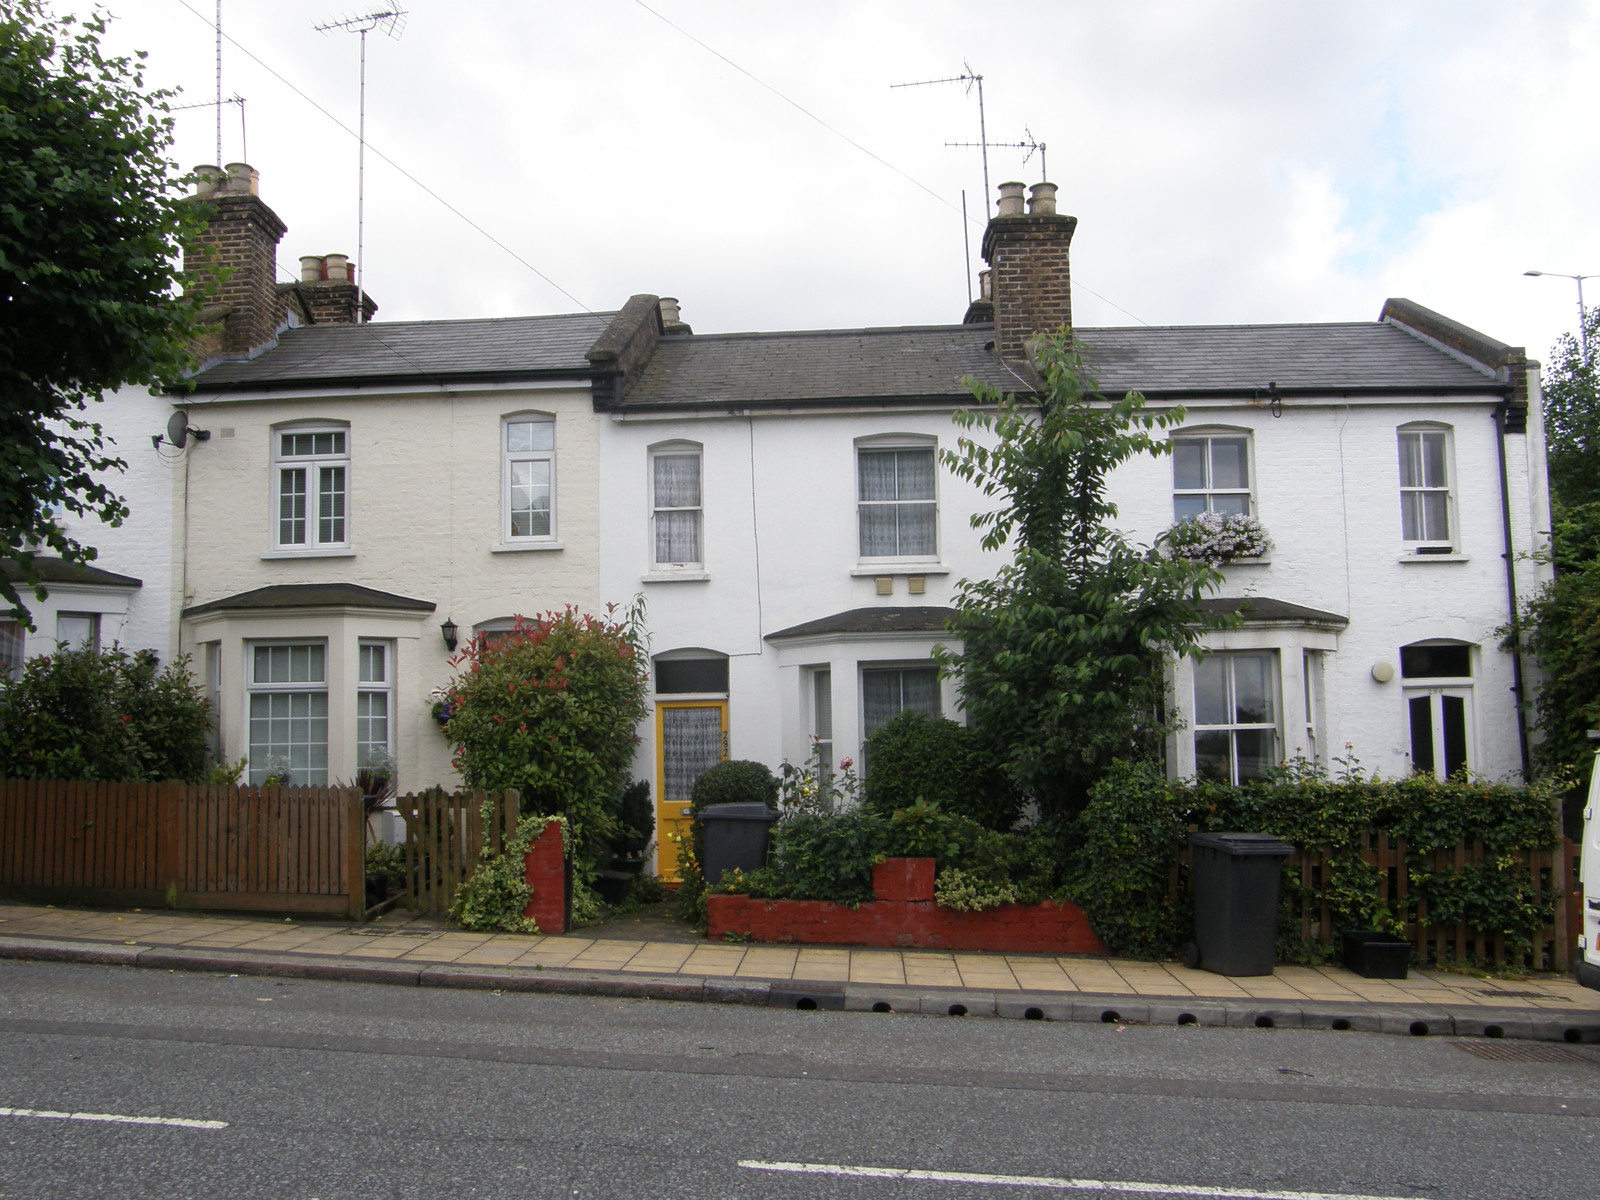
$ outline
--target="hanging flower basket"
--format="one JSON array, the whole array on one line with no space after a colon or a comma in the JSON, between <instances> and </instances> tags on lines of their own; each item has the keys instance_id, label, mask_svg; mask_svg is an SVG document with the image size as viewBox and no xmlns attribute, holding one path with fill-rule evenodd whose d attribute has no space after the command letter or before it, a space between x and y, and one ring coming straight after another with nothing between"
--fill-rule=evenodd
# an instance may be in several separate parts
<instances>
[{"instance_id":1,"label":"hanging flower basket","mask_svg":"<svg viewBox=\"0 0 1600 1200\"><path fill-rule=\"evenodd\" d=\"M1173 557L1220 566L1238 559L1259 558L1271 548L1272 542L1261 522L1255 517L1242 514L1221 514L1209 511L1172 525L1158 539Z\"/></svg>"}]
</instances>

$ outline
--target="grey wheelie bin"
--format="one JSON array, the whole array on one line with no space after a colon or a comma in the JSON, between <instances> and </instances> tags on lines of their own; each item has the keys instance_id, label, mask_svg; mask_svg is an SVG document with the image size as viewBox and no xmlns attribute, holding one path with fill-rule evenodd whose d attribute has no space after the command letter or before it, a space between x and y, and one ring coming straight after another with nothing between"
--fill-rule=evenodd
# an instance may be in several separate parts
<instances>
[{"instance_id":1,"label":"grey wheelie bin","mask_svg":"<svg viewBox=\"0 0 1600 1200\"><path fill-rule=\"evenodd\" d=\"M1191 834L1193 853L1193 893L1195 909L1195 941L1185 952L1184 963L1229 976L1271 975L1274 969L1282 862L1295 848L1270 835L1254 833Z\"/></svg>"},{"instance_id":2,"label":"grey wheelie bin","mask_svg":"<svg viewBox=\"0 0 1600 1200\"><path fill-rule=\"evenodd\" d=\"M711 805L701 810L698 818L703 826L703 876L707 886L715 886L727 870L753 871L766 865L770 829L779 817L777 812L759 801Z\"/></svg>"}]
</instances>

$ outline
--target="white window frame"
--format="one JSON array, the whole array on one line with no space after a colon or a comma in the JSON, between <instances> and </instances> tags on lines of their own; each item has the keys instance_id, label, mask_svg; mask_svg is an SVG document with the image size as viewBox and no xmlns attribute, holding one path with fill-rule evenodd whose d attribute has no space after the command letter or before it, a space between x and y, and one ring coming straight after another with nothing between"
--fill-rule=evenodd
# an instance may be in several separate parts
<instances>
[{"instance_id":1,"label":"white window frame","mask_svg":"<svg viewBox=\"0 0 1600 1200\"><path fill-rule=\"evenodd\" d=\"M89 650L97 653L102 647L102 613L90 611L59 611L56 615L56 644L71 650ZM82 636L76 636L72 629L63 630L64 623L69 626L76 622L83 630Z\"/></svg>"},{"instance_id":2,"label":"white window frame","mask_svg":"<svg viewBox=\"0 0 1600 1200\"><path fill-rule=\"evenodd\" d=\"M862 563L877 565L900 563L937 563L940 550L939 525L939 466L937 438L900 435L857 440L854 447L855 457L856 536L858 557ZM864 544L862 519L867 508L892 507L898 508L925 505L931 508L932 545L925 551L884 555L869 555ZM868 499L864 496L865 480L862 469L863 457L870 454L905 454L909 453L929 456L932 485L928 497L896 497L885 499Z\"/></svg>"},{"instance_id":3,"label":"white window frame","mask_svg":"<svg viewBox=\"0 0 1600 1200\"><path fill-rule=\"evenodd\" d=\"M1212 650L1194 664L1194 681L1190 692L1191 744L1197 777L1199 777L1199 739L1202 734L1225 734L1228 742L1228 779L1223 782L1235 784L1260 776L1241 776L1238 734L1268 732L1272 739L1267 761L1274 766L1283 760L1283 728L1282 665L1280 651L1271 649ZM1268 660L1270 664L1270 685L1267 698L1272 708L1265 721L1242 721L1238 719L1236 695L1237 684L1236 665L1245 658ZM1199 702L1200 672L1219 666L1224 668L1224 696L1229 719L1223 722L1202 723Z\"/></svg>"},{"instance_id":4,"label":"white window frame","mask_svg":"<svg viewBox=\"0 0 1600 1200\"><path fill-rule=\"evenodd\" d=\"M348 549L351 544L351 513L350 426L344 422L316 422L272 427L273 488L272 493L272 545L277 552L310 554ZM300 514L285 514L286 484L293 475L300 476ZM306 438L314 439L308 452L286 449L286 440ZM338 472L338 493L324 487L329 472ZM298 540L284 525L296 521L300 526ZM317 448L314 438L329 437L328 449Z\"/></svg>"},{"instance_id":5,"label":"white window frame","mask_svg":"<svg viewBox=\"0 0 1600 1200\"><path fill-rule=\"evenodd\" d=\"M805 673L807 684L806 705L808 712L809 733L815 758L818 764L818 784L825 785L832 777L835 770L832 680L832 670L830 665L820 665L808 669Z\"/></svg>"},{"instance_id":6,"label":"white window frame","mask_svg":"<svg viewBox=\"0 0 1600 1200\"><path fill-rule=\"evenodd\" d=\"M865 757L867 740L888 721L884 721L874 728L868 728L867 680L870 675L900 674L900 698L894 716L906 711L904 674L908 672L931 673L934 681L934 707L931 711L917 708L911 711L926 712L929 716L940 718L944 716L944 688L937 664L929 660L892 662L864 662L859 664L860 712L861 729L860 734L863 758Z\"/></svg>"},{"instance_id":7,"label":"white window frame","mask_svg":"<svg viewBox=\"0 0 1600 1200\"><path fill-rule=\"evenodd\" d=\"M501 470L501 504L500 531L502 544L514 547L554 547L558 538L556 418L553 414L535 411L507 414L502 418L500 430ZM548 496L546 529L541 532L518 533L513 529L517 514L512 505L516 485L513 478L519 467L542 464L546 467ZM547 426L549 435L547 447L511 448L513 429L523 426ZM530 507L529 513L538 511Z\"/></svg>"},{"instance_id":8,"label":"white window frame","mask_svg":"<svg viewBox=\"0 0 1600 1200\"><path fill-rule=\"evenodd\" d=\"M705 554L704 489L704 460L702 444L690 441L673 441L650 447L649 453L649 480L651 513L649 534L651 569L656 572L703 571ZM693 504L663 504L658 488L657 462L670 458L692 459L695 465L695 495ZM664 519L679 518L686 515L692 518L694 537L694 556L681 558L662 557L661 525Z\"/></svg>"},{"instance_id":9,"label":"white window frame","mask_svg":"<svg viewBox=\"0 0 1600 1200\"><path fill-rule=\"evenodd\" d=\"M326 638L310 639L270 639L246 641L246 673L245 739L249 750L249 783L260 784L279 759L279 746L285 750L290 782L297 785L327 785L330 744L330 722L328 676L330 647ZM279 680L258 678L258 650L271 651L275 649L313 649L321 651L321 678ZM257 742L256 721L306 722L308 733L314 733L317 722L321 724L321 741L309 736L304 742L268 740ZM258 709L257 699L275 700L288 698L288 707L270 706L264 711ZM294 747L300 745L306 747L305 762L296 766ZM296 712L295 699L305 699L304 711Z\"/></svg>"},{"instance_id":10,"label":"white window frame","mask_svg":"<svg viewBox=\"0 0 1600 1200\"><path fill-rule=\"evenodd\" d=\"M1413 721L1413 702L1426 698L1429 712L1429 738L1432 763L1430 773L1440 780L1448 778L1449 757L1446 744L1444 712L1447 698L1461 701L1462 736L1461 765L1469 772L1474 769L1476 744L1474 692L1479 648L1470 643L1446 639L1428 639L1401 646L1401 685L1405 717L1406 753L1414 771L1419 769L1415 757L1416 731ZM1449 646L1466 651L1468 674L1451 676L1407 673L1405 669L1405 649Z\"/></svg>"},{"instance_id":11,"label":"white window frame","mask_svg":"<svg viewBox=\"0 0 1600 1200\"><path fill-rule=\"evenodd\" d=\"M360 638L358 642L358 654L355 748L357 770L370 765L376 748L391 764L394 758L394 714L393 691L395 642L385 639ZM370 736L374 721L381 721L383 733L381 741ZM371 670L375 661L378 670Z\"/></svg>"},{"instance_id":12,"label":"white window frame","mask_svg":"<svg viewBox=\"0 0 1600 1200\"><path fill-rule=\"evenodd\" d=\"M14 619L0 620L0 679L15 680L21 677L25 658L26 630L20 621Z\"/></svg>"},{"instance_id":13,"label":"white window frame","mask_svg":"<svg viewBox=\"0 0 1600 1200\"><path fill-rule=\"evenodd\" d=\"M1431 422L1418 422L1400 426L1396 431L1397 470L1401 515L1401 537L1407 552L1415 554L1448 554L1458 550L1458 530L1455 497L1455 464L1453 450L1453 430L1450 426ZM1437 446L1437 456L1429 462L1424 451L1424 471L1429 464L1443 470L1443 483L1413 478L1408 483L1408 465L1412 460L1407 448L1414 439L1420 448L1431 444ZM1429 496L1441 496L1444 530L1428 529L1424 503Z\"/></svg>"},{"instance_id":14,"label":"white window frame","mask_svg":"<svg viewBox=\"0 0 1600 1200\"><path fill-rule=\"evenodd\" d=\"M1251 430L1218 426L1175 431L1171 437L1173 456L1173 512L1175 521L1190 519L1206 511L1228 513L1236 511L1232 508L1223 509L1216 506L1217 497L1244 495L1244 515L1257 516L1256 475L1254 456L1254 439ZM1217 486L1214 477L1215 464L1212 446L1218 442L1242 442L1245 479L1243 488ZM1204 446L1204 478L1200 487L1180 487L1178 474L1180 444ZM1193 507L1192 502L1198 498L1204 506L1197 512L1184 512L1183 507ZM1192 503L1183 506L1185 499Z\"/></svg>"}]
</instances>

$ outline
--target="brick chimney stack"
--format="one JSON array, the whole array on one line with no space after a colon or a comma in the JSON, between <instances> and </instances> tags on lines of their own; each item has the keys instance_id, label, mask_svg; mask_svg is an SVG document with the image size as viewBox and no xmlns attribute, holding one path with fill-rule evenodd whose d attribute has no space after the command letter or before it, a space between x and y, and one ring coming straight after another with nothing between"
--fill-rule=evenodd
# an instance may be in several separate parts
<instances>
[{"instance_id":1,"label":"brick chimney stack","mask_svg":"<svg viewBox=\"0 0 1600 1200\"><path fill-rule=\"evenodd\" d=\"M1056 213L1056 184L1046 183L1033 184L1024 213L1024 184L1015 181L1000 184L998 210L987 226L981 251L989 266L985 299L992 300L996 355L1002 359L1026 361L1031 343L1037 335L1071 329L1070 246L1077 218Z\"/></svg>"},{"instance_id":2,"label":"brick chimney stack","mask_svg":"<svg viewBox=\"0 0 1600 1200\"><path fill-rule=\"evenodd\" d=\"M329 254L320 256L301 256L300 261L301 294L308 311L308 317L312 324L360 324L371 320L377 309L375 302L361 292L355 282L355 266L344 254Z\"/></svg>"},{"instance_id":3,"label":"brick chimney stack","mask_svg":"<svg viewBox=\"0 0 1600 1200\"><path fill-rule=\"evenodd\" d=\"M201 360L218 355L245 355L272 344L285 319L284 305L276 284L276 248L287 228L283 222L258 196L259 174L246 163L231 163L224 169L209 165L196 168L197 188L190 201L207 206L209 214L204 231L185 247L184 268L193 274L206 302L206 316L218 326L196 350Z\"/></svg>"}]
</instances>

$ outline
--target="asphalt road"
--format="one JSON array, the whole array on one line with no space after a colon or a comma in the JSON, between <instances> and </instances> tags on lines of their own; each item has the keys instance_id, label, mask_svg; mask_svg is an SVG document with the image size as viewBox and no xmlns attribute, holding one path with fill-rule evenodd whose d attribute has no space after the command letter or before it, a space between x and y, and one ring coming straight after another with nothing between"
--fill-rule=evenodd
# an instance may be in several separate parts
<instances>
[{"instance_id":1,"label":"asphalt road","mask_svg":"<svg viewBox=\"0 0 1600 1200\"><path fill-rule=\"evenodd\" d=\"M639 1197L654 1200L791 1197L932 1200L969 1196L1428 1197L1438 1200L1572 1200L1593 1195L1600 1142L1600 1051L1579 1047L1316 1032L1006 1022L398 988L0 961L0 1198L94 1198Z\"/></svg>"}]
</instances>

